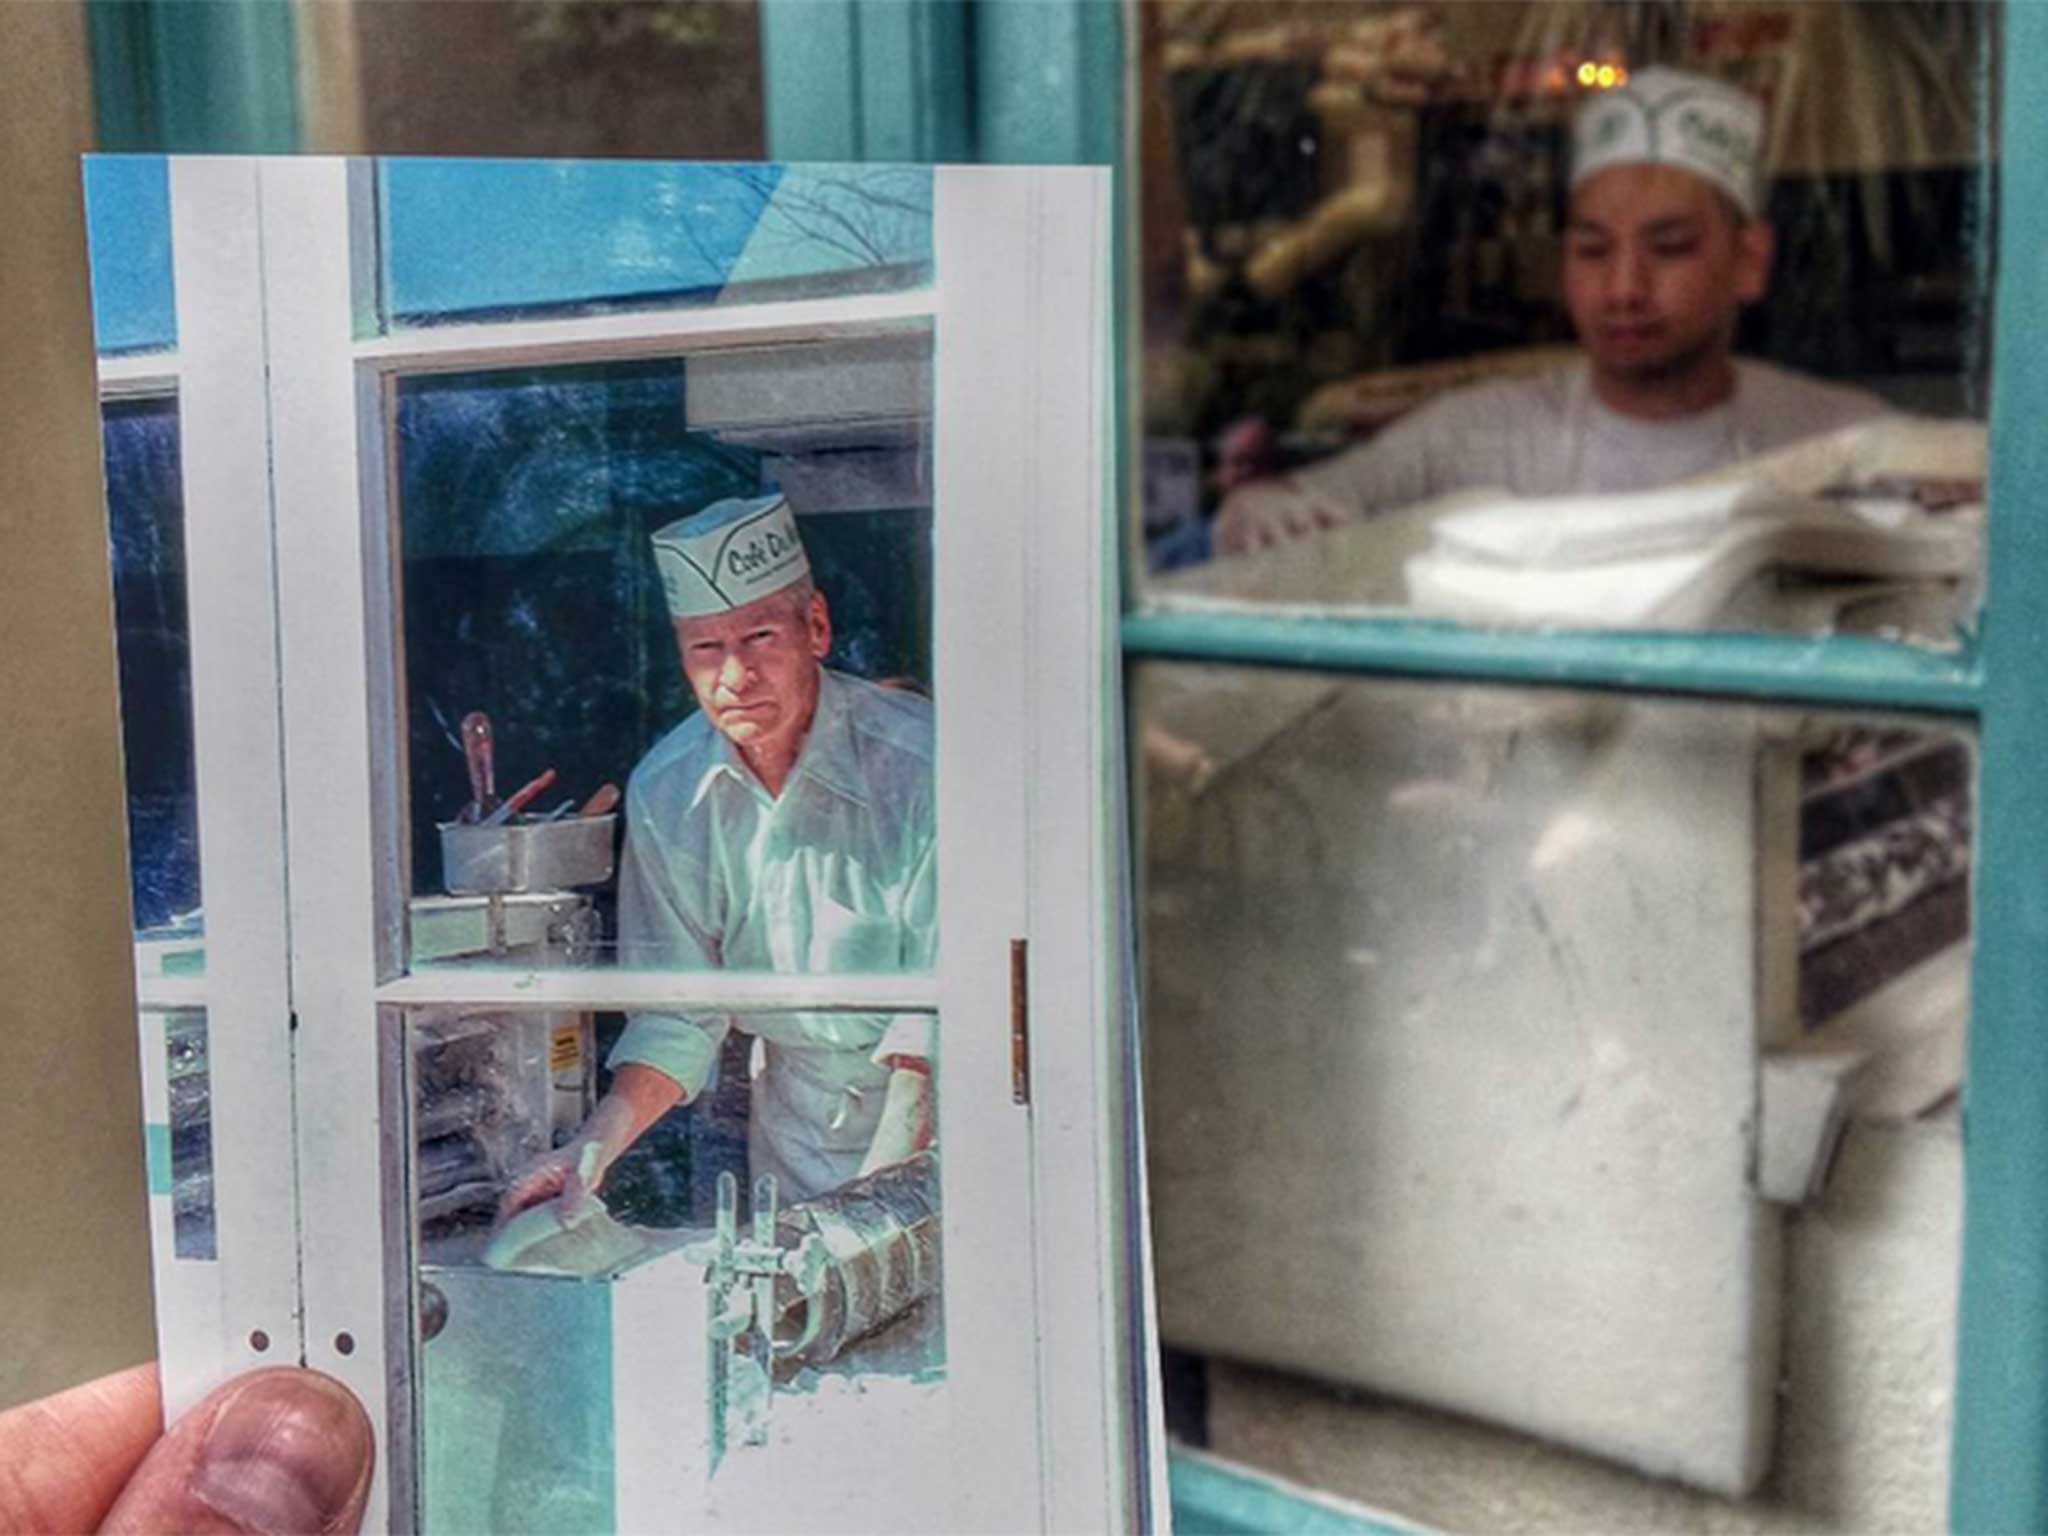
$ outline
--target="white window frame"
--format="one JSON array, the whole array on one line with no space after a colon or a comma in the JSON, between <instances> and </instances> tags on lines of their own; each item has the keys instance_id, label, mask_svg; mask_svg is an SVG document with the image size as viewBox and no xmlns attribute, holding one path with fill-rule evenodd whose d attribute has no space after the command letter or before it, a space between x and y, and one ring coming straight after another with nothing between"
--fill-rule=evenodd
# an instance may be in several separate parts
<instances>
[{"instance_id":1,"label":"white window frame","mask_svg":"<svg viewBox=\"0 0 2048 1536\"><path fill-rule=\"evenodd\" d=\"M454 1000L497 1007L622 1007L685 991L697 1005L936 1007L947 1023L938 1103L945 1158L948 1375L957 1443L922 1454L912 1475L951 1478L963 1529L1114 1529L1163 1519L1144 1343L1124 959L1113 533L1108 515L1108 173L1064 168L934 172L936 282L916 292L355 334L372 244L368 161L191 159L171 163L208 960L204 994L220 1009L213 1063L223 1273L262 1272L260 1296L224 1289L222 1368L253 1364L248 1319L288 1298L301 1359L348 1382L370 1407L384 1445L409 1437L410 1386L386 1342L410 1332L410 1285L386 1285L408 1256L410 1214L387 1199L383 1144L404 1122L377 1037L399 1007ZM946 931L930 977L667 977L609 971L403 973L402 749L391 581L394 479L385 448L391 381L400 375L645 357L932 328L938 537L934 605L940 876ZM1012 1104L1009 952L1015 937L1031 942L1031 1105ZM371 1522L410 1523L411 1491L381 1454ZM260 1197L234 1189L249 1164L265 1171Z\"/></svg>"}]
</instances>

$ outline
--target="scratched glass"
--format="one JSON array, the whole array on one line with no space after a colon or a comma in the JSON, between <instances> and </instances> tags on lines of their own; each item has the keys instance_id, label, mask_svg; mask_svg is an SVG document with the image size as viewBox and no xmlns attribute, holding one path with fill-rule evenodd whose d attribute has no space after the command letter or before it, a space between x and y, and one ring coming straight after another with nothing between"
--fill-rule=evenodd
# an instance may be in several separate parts
<instances>
[{"instance_id":1,"label":"scratched glass","mask_svg":"<svg viewBox=\"0 0 2048 1536\"><path fill-rule=\"evenodd\" d=\"M144 1040L153 1040L152 1022L160 1024L163 1054L165 1098L160 1122L154 1105L146 1107L152 1194L168 1199L173 1234L169 1249L176 1258L211 1260L218 1258L214 1180L211 1079L207 1017L203 1010L143 1011ZM145 1092L154 1089L154 1074L145 1075Z\"/></svg>"},{"instance_id":2,"label":"scratched glass","mask_svg":"<svg viewBox=\"0 0 2048 1536\"><path fill-rule=\"evenodd\" d=\"M1180 1428L1229 1456L1439 1529L1490 1528L1534 1486L1529 1528L1651 1529L1719 1517L1733 1498L1754 1528L1936 1527L1944 1520L1963 1162L1957 1094L1967 1013L1974 741L1926 721L1510 688L1355 680L1295 672L1146 663L1135 676L1135 745L1141 766L1150 1192L1161 1324L1187 1398L1208 1393ZM1910 1466L1880 1456L1889 1442L1928 1447Z\"/></svg>"},{"instance_id":3,"label":"scratched glass","mask_svg":"<svg viewBox=\"0 0 2048 1536\"><path fill-rule=\"evenodd\" d=\"M1431 6L1286 2L1256 7L1139 6L1131 13L1137 82L1144 489L1131 547L1150 574L1143 597L1166 607L1290 603L1392 610L1485 625L1856 632L1948 648L1975 616L1980 591L1999 11L1996 6L1619 4L1543 6L1490 0ZM1859 395L1820 396L1744 372L1726 408L1692 413L1660 435L1612 423L1585 387L1584 353L1565 311L1572 114L1659 64L1735 83L1767 103L1761 208L1777 247L1764 292L1740 314L1735 353ZM1682 483L1695 488L1672 502L1625 506L1619 531L1552 503L1480 519L1445 496L1640 491ZM1699 479L1712 472L1750 493L1737 512ZM1914 426L1867 424L1879 408L1912 414Z\"/></svg>"}]
</instances>

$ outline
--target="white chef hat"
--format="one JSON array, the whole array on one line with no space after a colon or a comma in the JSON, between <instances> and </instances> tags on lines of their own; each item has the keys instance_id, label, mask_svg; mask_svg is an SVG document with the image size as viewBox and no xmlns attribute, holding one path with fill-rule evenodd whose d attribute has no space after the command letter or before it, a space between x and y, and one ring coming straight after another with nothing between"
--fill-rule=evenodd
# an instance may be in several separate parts
<instances>
[{"instance_id":1,"label":"white chef hat","mask_svg":"<svg viewBox=\"0 0 2048 1536\"><path fill-rule=\"evenodd\" d=\"M655 531L650 540L672 617L689 618L725 612L776 592L810 575L810 566L786 497L777 494L753 499L730 498L719 501Z\"/></svg>"},{"instance_id":2,"label":"white chef hat","mask_svg":"<svg viewBox=\"0 0 2048 1536\"><path fill-rule=\"evenodd\" d=\"M1763 103L1744 91L1713 78L1659 66L1633 73L1625 86L1597 92L1581 108L1574 122L1571 182L1573 186L1608 166L1635 163L1671 164L1695 172L1724 191L1751 217L1757 213L1760 200L1759 173L1765 121Z\"/></svg>"}]
</instances>

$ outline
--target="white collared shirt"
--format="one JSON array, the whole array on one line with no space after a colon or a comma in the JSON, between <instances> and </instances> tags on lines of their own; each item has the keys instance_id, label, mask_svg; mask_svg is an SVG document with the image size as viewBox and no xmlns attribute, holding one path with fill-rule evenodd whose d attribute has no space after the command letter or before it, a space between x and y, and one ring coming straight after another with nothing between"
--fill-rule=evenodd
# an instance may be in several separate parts
<instances>
[{"instance_id":1,"label":"white collared shirt","mask_svg":"<svg viewBox=\"0 0 2048 1536\"><path fill-rule=\"evenodd\" d=\"M937 941L932 705L920 697L824 669L812 725L781 794L773 797L701 711L664 736L635 768L626 799L627 832L619 886L620 964L640 968L857 973L929 968ZM756 1172L777 1171L791 1199L832 1186L855 1172L873 1134L891 1057L931 1058L934 1022L929 1015L777 1013L744 1015L635 1014L608 1059L612 1068L633 1061L665 1073L693 1099L709 1079L726 1031L736 1024L766 1044L752 1109Z\"/></svg>"},{"instance_id":2,"label":"white collared shirt","mask_svg":"<svg viewBox=\"0 0 2048 1536\"><path fill-rule=\"evenodd\" d=\"M1292 482L1360 516L1393 510L1460 489L1495 488L1523 497L1627 493L1653 489L1885 414L1889 408L1876 396L1749 359L1737 359L1734 397L1709 411L1671 421L1646 421L1613 413L1594 397L1587 363L1447 392L1413 411L1367 442L1293 472Z\"/></svg>"}]
</instances>

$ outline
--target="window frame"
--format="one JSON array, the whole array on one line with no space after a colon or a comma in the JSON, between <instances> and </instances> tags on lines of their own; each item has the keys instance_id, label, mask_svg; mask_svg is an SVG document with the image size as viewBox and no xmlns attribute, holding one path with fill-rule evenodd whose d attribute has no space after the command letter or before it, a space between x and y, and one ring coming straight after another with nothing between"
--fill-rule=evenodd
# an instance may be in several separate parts
<instances>
[{"instance_id":1,"label":"window frame","mask_svg":"<svg viewBox=\"0 0 2048 1536\"><path fill-rule=\"evenodd\" d=\"M2039 687L2035 612L2048 605L2048 529L2030 487L2048 483L2048 436L2033 428L2048 412L2048 360L2034 344L2048 296L2048 114L2024 109L2034 64L2048 62L2048 7L2005 6L1999 135L1990 474L1984 603L1976 628L1950 653L1845 636L1489 631L1409 618L1191 611L1147 603L1131 504L1123 521L1126 601L1121 633L1126 662L1222 662L1440 682L1597 688L1633 694L1868 708L1974 726L1979 739L1979 792L1972 917L1971 1000L1964 1088L1964 1220L1949 1501L1952 1529L2036 1529L2048 1524L2048 1037L2034 1022L2039 987L2032 958L2048 948L2048 791L2037 765L2048 758L2048 691ZM1206 1461L1176 1454L1175 1499L1212 1513L1292 1506L1288 1493L1224 1488ZM1124 161L1135 189L1138 163L1128 112ZM1397 1529L1347 1518L1343 1528ZM1126 190L1125 218L1135 218L1135 190ZM1332 1515L1304 1502L1294 1514Z\"/></svg>"}]
</instances>

